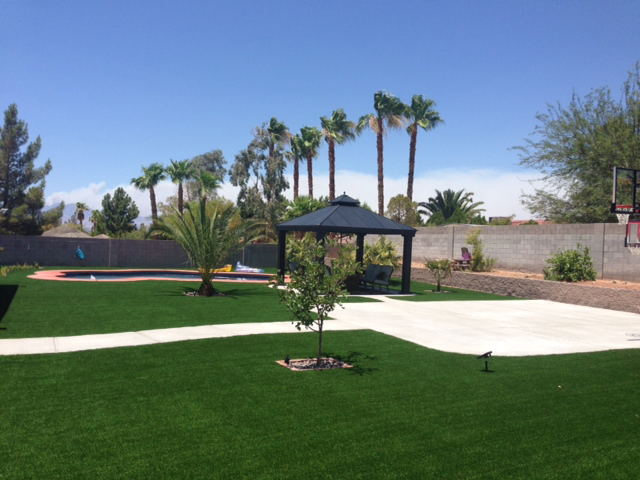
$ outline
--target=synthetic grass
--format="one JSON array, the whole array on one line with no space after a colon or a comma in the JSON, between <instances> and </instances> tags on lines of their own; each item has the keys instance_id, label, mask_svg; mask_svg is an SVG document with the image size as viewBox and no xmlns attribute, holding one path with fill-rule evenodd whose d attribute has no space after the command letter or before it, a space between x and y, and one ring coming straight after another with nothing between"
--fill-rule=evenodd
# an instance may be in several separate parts
<instances>
[{"instance_id":1,"label":"synthetic grass","mask_svg":"<svg viewBox=\"0 0 640 480\"><path fill-rule=\"evenodd\" d=\"M522 300L522 298L499 295L476 291L466 290L450 287L441 287L442 293L435 292L436 286L432 284L412 281L411 286L411 292L415 295L409 296L398 296L393 298L401 300L422 302L429 301L468 301L491 300L508 300L513 299Z\"/></svg>"},{"instance_id":2,"label":"synthetic grass","mask_svg":"<svg viewBox=\"0 0 640 480\"><path fill-rule=\"evenodd\" d=\"M1 357L0 478L448 478L560 478L635 478L640 447L640 350L627 350L587 354L492 359L492 373L482 373L484 364L473 356L438 352L372 331L326 332L327 353L351 361L355 369L318 372L292 372L274 363L288 354L294 358L307 356L316 349L316 334L264 335L226 338L63 354Z\"/></svg>"}]
</instances>

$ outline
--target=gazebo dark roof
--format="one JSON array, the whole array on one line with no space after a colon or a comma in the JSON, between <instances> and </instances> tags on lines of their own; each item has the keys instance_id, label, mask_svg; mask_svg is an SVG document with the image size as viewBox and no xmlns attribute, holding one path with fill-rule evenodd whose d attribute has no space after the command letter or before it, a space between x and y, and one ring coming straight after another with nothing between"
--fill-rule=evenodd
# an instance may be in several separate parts
<instances>
[{"instance_id":1,"label":"gazebo dark roof","mask_svg":"<svg viewBox=\"0 0 640 480\"><path fill-rule=\"evenodd\" d=\"M362 262L362 254L364 246L364 236L368 234L389 235L402 235L404 240L403 253L402 293L409 293L411 261L412 240L417 230L367 210L359 206L359 202L344 194L330 202L330 206L280 224L276 226L279 238L279 273L284 274L286 231L314 232L319 236L323 236L328 233L356 234L358 250L357 257L358 261Z\"/></svg>"},{"instance_id":2,"label":"gazebo dark roof","mask_svg":"<svg viewBox=\"0 0 640 480\"><path fill-rule=\"evenodd\" d=\"M367 210L359 206L359 202L344 194L330 202L330 206L277 225L277 230L292 231L309 231L323 233L354 233L390 235L406 235L415 236L416 230Z\"/></svg>"}]
</instances>

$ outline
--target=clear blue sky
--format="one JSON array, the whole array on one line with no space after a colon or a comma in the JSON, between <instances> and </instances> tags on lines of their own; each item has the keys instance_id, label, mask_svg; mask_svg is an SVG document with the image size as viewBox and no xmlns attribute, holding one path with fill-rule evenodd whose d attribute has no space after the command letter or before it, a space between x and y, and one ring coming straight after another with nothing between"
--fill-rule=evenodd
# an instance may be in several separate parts
<instances>
[{"instance_id":1,"label":"clear blue sky","mask_svg":"<svg viewBox=\"0 0 640 480\"><path fill-rule=\"evenodd\" d=\"M574 91L583 96L593 88L609 85L616 96L632 65L640 59L640 2L634 1L328 1L89 1L3 0L0 18L0 39L3 73L0 79L0 108L17 103L20 117L28 122L32 138L43 137L39 164L50 158L54 166L46 185L47 203L83 201L98 209L102 196L141 174L141 166L156 162L165 164L219 148L231 165L235 155L251 141L251 129L275 116L296 133L304 125L319 125L319 117L342 107L352 120L373 111L373 92L385 89L409 103L414 93L434 99L446 124L428 133L419 132L414 200L426 200L438 190L464 188L475 193L474 200L486 202L487 216L515 214L527 218L518 196L536 174L519 166L517 153L508 149L523 142L536 126L535 113L546 110L546 103L568 103ZM337 149L338 189L376 206L376 162L375 135L367 131L353 143ZM409 137L404 131L391 132L385 143L386 202L395 194L406 193ZM314 165L316 194L327 194L327 151L324 145ZM148 213L148 193L134 196L143 213ZM227 182L223 192L235 201L235 194ZM160 194L173 194L173 186L167 184Z\"/></svg>"}]
</instances>

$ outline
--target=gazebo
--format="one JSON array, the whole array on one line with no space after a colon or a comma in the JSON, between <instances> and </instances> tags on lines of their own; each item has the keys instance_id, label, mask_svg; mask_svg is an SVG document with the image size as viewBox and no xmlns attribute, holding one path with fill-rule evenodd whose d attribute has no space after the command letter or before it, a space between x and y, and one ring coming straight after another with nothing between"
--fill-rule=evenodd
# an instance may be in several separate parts
<instances>
[{"instance_id":1,"label":"gazebo","mask_svg":"<svg viewBox=\"0 0 640 480\"><path fill-rule=\"evenodd\" d=\"M316 238L320 241L329 233L352 234L357 235L357 244L356 261L362 264L364 251L364 238L367 234L390 235L401 235L403 239L403 245L402 280L401 293L406 294L410 293L412 242L417 230L379 215L360 207L358 201L344 194L330 201L330 206L277 225L278 239L278 273L283 276L285 268L286 233L291 231L300 232L315 232Z\"/></svg>"}]
</instances>

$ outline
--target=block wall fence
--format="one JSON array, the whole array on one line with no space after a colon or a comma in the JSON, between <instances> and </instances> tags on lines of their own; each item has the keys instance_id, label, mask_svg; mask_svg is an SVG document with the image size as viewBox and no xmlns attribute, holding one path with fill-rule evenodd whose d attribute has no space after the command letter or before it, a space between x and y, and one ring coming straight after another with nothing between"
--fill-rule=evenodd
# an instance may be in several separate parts
<instances>
[{"instance_id":1,"label":"block wall fence","mask_svg":"<svg viewBox=\"0 0 640 480\"><path fill-rule=\"evenodd\" d=\"M27 264L38 264L42 266L87 267L169 268L192 268L187 256L183 249L173 241L136 240L29 236L0 236L0 247L5 248L0 254L0 265ZM276 267L277 245L254 244L247 247L226 261L235 265L239 261L245 265L258 268ZM80 259L75 255L78 248L84 252L84 259Z\"/></svg>"},{"instance_id":2,"label":"block wall fence","mask_svg":"<svg viewBox=\"0 0 640 480\"><path fill-rule=\"evenodd\" d=\"M542 269L548 265L545 261L559 251L576 248L578 243L589 248L592 259L599 279L605 279L640 282L640 256L635 256L623 245L627 226L618 224L601 223L591 224L535 225L507 226L477 226L457 225L419 228L413 241L412 262L424 264L424 258L461 258L461 247L470 247L466 242L467 233L480 227L485 256L496 258L496 269L534 273L542 273ZM402 237L388 237L398 244L398 253L402 255ZM367 242L374 242L377 237L367 235Z\"/></svg>"},{"instance_id":3,"label":"block wall fence","mask_svg":"<svg viewBox=\"0 0 640 480\"><path fill-rule=\"evenodd\" d=\"M546 261L556 252L576 247L578 243L589 248L599 278L625 281L640 282L640 256L633 256L624 245L625 226L617 224L599 224L492 226L481 227L461 225L419 228L413 242L412 260L416 263L424 264L424 258L461 258L461 248L467 246L466 235L475 228L480 228L485 255L497 259L496 268L501 269L534 273L541 273ZM186 254L174 241L131 240L27 236L0 236L0 245L5 251L0 253L0 265L36 263L42 266L82 266L148 268L183 268L190 267ZM277 245L260 244L249 246L227 261L234 264L238 261L246 265L259 268L277 267ZM402 255L402 237L389 236L398 244L398 253ZM86 259L80 260L74 255L79 246L83 251ZM377 235L365 236L367 243L375 242Z\"/></svg>"}]
</instances>

